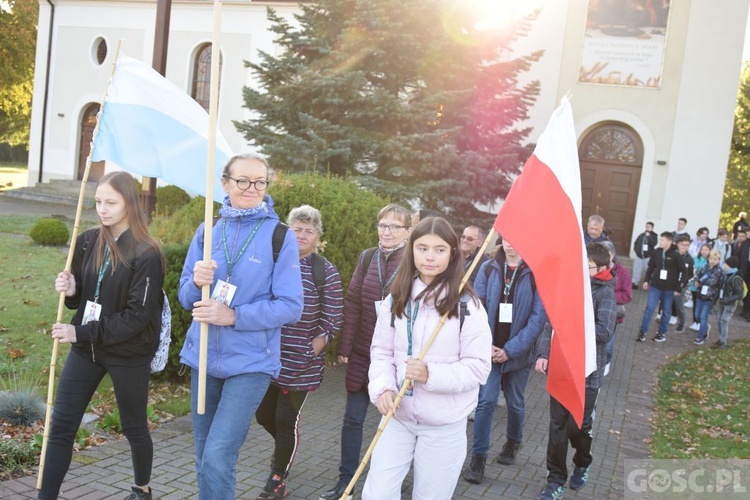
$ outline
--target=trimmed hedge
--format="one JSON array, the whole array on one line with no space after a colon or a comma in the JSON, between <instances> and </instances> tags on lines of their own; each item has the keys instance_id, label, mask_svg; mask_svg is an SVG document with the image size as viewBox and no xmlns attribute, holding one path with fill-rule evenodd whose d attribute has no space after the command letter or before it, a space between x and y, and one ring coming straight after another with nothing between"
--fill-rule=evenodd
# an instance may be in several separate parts
<instances>
[{"instance_id":1,"label":"trimmed hedge","mask_svg":"<svg viewBox=\"0 0 750 500\"><path fill-rule=\"evenodd\" d=\"M30 229L30 236L32 240L39 244L44 245L60 246L64 245L68 242L69 232L67 225L61 220L50 218L42 218Z\"/></svg>"}]
</instances>

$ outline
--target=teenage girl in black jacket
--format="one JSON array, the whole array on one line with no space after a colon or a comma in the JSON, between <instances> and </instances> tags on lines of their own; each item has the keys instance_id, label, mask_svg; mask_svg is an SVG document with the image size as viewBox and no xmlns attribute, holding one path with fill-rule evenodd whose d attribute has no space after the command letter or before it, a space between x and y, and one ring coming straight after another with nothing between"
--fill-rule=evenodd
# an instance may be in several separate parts
<instances>
[{"instance_id":1,"label":"teenage girl in black jacket","mask_svg":"<svg viewBox=\"0 0 750 500\"><path fill-rule=\"evenodd\" d=\"M55 282L56 291L66 293L66 307L77 310L70 324L58 323L53 326L52 337L63 343L73 343L60 377L54 409L39 499L56 499L70 463L75 436L87 406L104 375L110 374L118 405L122 429L130 444L136 485L128 499L151 499L150 480L153 455L153 447L147 423L148 386L151 361L158 345L163 301L164 259L158 245L149 233L141 212L136 185L133 178L125 172L113 172L102 177L96 188L96 208L100 221L99 227L85 232L78 238L70 272L61 272Z\"/></svg>"}]
</instances>

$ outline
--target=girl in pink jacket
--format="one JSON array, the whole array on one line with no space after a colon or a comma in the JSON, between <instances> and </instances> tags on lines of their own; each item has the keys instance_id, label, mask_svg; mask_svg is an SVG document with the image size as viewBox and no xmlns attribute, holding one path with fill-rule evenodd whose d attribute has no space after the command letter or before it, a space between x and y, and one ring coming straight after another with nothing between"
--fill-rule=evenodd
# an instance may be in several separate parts
<instances>
[{"instance_id":1,"label":"girl in pink jacket","mask_svg":"<svg viewBox=\"0 0 750 500\"><path fill-rule=\"evenodd\" d=\"M461 298L459 287L464 268L457 235L444 219L431 217L420 221L410 236L389 296L381 304L372 343L368 390L372 401L383 415L395 409L394 417L384 431L373 453L370 469L362 494L363 500L400 498L401 485L413 461L414 467L413 498L451 499L466 455L466 418L476 405L479 386L486 382L491 366L491 336L486 313L468 284ZM417 359L445 312L449 316L423 360ZM397 409L393 406L403 379L411 380L409 389Z\"/></svg>"}]
</instances>

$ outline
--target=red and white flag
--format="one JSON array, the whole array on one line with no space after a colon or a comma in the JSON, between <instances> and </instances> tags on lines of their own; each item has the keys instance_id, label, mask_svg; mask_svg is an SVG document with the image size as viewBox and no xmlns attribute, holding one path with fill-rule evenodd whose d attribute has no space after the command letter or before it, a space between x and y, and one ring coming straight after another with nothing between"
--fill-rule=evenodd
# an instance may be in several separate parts
<instances>
[{"instance_id":1,"label":"red and white flag","mask_svg":"<svg viewBox=\"0 0 750 500\"><path fill-rule=\"evenodd\" d=\"M582 194L576 137L570 104L564 97L560 106L555 110L532 155L527 161L520 177L516 180L495 221L494 229L515 248L534 273L537 289L554 331L551 344L547 386L549 393L571 413L579 427L582 422L585 399L585 377L596 369L595 326L588 263L582 228Z\"/></svg>"}]
</instances>

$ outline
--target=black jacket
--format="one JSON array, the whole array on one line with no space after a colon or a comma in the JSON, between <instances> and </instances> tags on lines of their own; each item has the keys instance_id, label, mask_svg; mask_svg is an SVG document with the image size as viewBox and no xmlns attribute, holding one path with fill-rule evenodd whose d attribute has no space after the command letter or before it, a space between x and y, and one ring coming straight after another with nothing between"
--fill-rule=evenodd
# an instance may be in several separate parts
<instances>
[{"instance_id":1,"label":"black jacket","mask_svg":"<svg viewBox=\"0 0 750 500\"><path fill-rule=\"evenodd\" d=\"M117 240L118 247L125 259L114 268L110 265L103 278L98 302L102 308L99 320L81 325L87 301L94 301L99 269L94 266L99 228L84 232L78 237L71 268L76 282L76 294L66 298L65 303L68 308L77 310L71 322L75 326L77 342L73 346L94 360L124 366L133 366L150 362L158 346L163 302L162 291L164 276L160 254L156 249L144 243L139 243L134 239L130 230L125 231Z\"/></svg>"},{"instance_id":2,"label":"black jacket","mask_svg":"<svg viewBox=\"0 0 750 500\"><path fill-rule=\"evenodd\" d=\"M680 291L681 287L680 276L684 269L684 261L674 245L669 250L657 249L650 260L645 276L645 280L651 286L655 287L660 290L665 290ZM666 279L661 279L661 273L662 269L667 271Z\"/></svg>"},{"instance_id":3,"label":"black jacket","mask_svg":"<svg viewBox=\"0 0 750 500\"><path fill-rule=\"evenodd\" d=\"M653 254L658 241L657 236L655 232L649 232L651 233L642 232L636 239L634 243L633 249L637 256L642 259L650 258ZM647 251L643 252L643 248L644 242L647 246Z\"/></svg>"}]
</instances>

